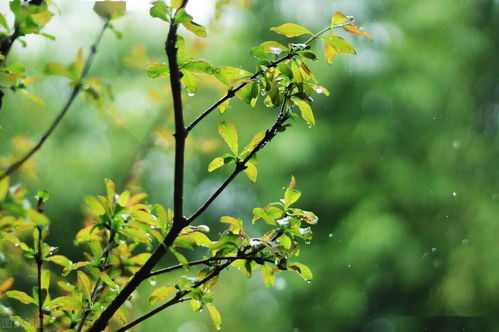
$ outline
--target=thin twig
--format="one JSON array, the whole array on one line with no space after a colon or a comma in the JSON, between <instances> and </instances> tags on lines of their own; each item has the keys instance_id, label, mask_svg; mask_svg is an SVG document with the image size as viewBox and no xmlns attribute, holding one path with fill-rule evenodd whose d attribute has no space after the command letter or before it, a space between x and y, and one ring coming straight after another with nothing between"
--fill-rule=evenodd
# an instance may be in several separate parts
<instances>
[{"instance_id":1,"label":"thin twig","mask_svg":"<svg viewBox=\"0 0 499 332\"><path fill-rule=\"evenodd\" d=\"M264 146L274 138L282 127L284 123L289 117L287 111L288 92L286 92L279 114L273 126L268 130L263 138L253 149L246 157L243 161L238 162L235 169L216 191L215 191L199 209L187 219L187 224L191 223L201 215L225 189L239 173L243 171L246 167L246 163L250 161L257 152L261 150Z\"/></svg>"},{"instance_id":2,"label":"thin twig","mask_svg":"<svg viewBox=\"0 0 499 332\"><path fill-rule=\"evenodd\" d=\"M6 177L14 172L18 169L40 149L58 125L70 108L78 95L82 89L82 84L90 69L97 51L97 47L101 42L104 32L109 26L109 20L107 20L103 26L95 42L91 47L91 51L86 61L79 80L75 85L67 101L59 113L34 147L25 155L22 158L11 165L0 175L0 180Z\"/></svg>"},{"instance_id":3,"label":"thin twig","mask_svg":"<svg viewBox=\"0 0 499 332\"><path fill-rule=\"evenodd\" d=\"M44 323L43 304L44 300L42 297L42 269L43 265L42 248L42 226L37 225L36 228L38 232L37 246L37 250L35 259L37 266L37 273L38 295L38 318L39 320L37 329L39 332L43 332L44 328ZM37 211L42 214L44 210L44 202L42 198L39 198L37 204Z\"/></svg>"},{"instance_id":4,"label":"thin twig","mask_svg":"<svg viewBox=\"0 0 499 332\"><path fill-rule=\"evenodd\" d=\"M145 320L158 313L175 304L183 302L190 299L183 297L190 293L190 290L178 291L174 298L157 308L131 322L117 330L116 332L124 332L140 323ZM233 257L234 259L228 261L218 266L207 276L201 280L195 283L191 288L193 289L197 288L201 286L220 274L220 272L227 268L234 260L239 259L254 259L255 255L267 247L263 245L246 254L244 254L245 251L252 248L248 246L243 249L243 254L237 257ZM281 232L277 232L270 241L273 241L280 237L283 234Z\"/></svg>"},{"instance_id":5,"label":"thin twig","mask_svg":"<svg viewBox=\"0 0 499 332\"><path fill-rule=\"evenodd\" d=\"M190 132L197 124L218 107L226 101L234 97L238 91L244 87L249 83L246 81L241 83L235 87L231 88L224 96L203 112L187 127L187 132ZM293 50L284 57L281 58L272 62L268 65L266 70L261 69L248 78L251 80L255 80L259 76L265 73L268 69L276 67L280 63L290 59L297 55L297 50ZM351 19L343 23L336 25L327 27L318 32L310 37L303 45L308 46L316 39L326 32L336 28L345 26L354 22L355 20Z\"/></svg>"},{"instance_id":6,"label":"thin twig","mask_svg":"<svg viewBox=\"0 0 499 332\"><path fill-rule=\"evenodd\" d=\"M213 262L217 262L225 260L231 261L242 260L252 260L256 257L246 257L236 256L230 257L211 257L206 259L189 262L187 265L190 266L203 265L207 265ZM179 265L176 265L161 269L154 271L149 274L149 277L151 277L171 272L185 267L185 265L181 264L177 264ZM268 262L273 262L269 260L268 260Z\"/></svg>"}]
</instances>

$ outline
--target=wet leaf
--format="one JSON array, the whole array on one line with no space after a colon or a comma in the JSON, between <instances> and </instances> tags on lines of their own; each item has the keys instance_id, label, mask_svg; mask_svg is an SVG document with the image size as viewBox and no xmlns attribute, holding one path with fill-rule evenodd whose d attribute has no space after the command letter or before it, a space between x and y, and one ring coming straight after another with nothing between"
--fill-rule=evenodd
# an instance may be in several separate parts
<instances>
[{"instance_id":1,"label":"wet leaf","mask_svg":"<svg viewBox=\"0 0 499 332\"><path fill-rule=\"evenodd\" d=\"M218 131L219 133L222 137L231 150L235 155L238 155L238 136L236 128L233 123L227 121L223 121L219 123L218 127Z\"/></svg>"},{"instance_id":2,"label":"wet leaf","mask_svg":"<svg viewBox=\"0 0 499 332\"><path fill-rule=\"evenodd\" d=\"M151 304L155 304L167 298L173 294L177 291L175 287L167 286L163 286L154 290L151 294L149 298L149 303Z\"/></svg>"},{"instance_id":3,"label":"wet leaf","mask_svg":"<svg viewBox=\"0 0 499 332\"><path fill-rule=\"evenodd\" d=\"M306 34L312 34L312 32L306 28L296 24L292 23L286 23L276 27L272 27L270 30L282 35L284 35L287 37L294 37Z\"/></svg>"}]
</instances>

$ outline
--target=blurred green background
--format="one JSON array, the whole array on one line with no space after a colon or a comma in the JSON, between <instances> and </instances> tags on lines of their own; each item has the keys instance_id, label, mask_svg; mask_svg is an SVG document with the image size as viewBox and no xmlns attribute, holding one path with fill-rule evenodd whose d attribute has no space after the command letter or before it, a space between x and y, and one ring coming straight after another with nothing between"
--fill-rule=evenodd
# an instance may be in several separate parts
<instances>
[{"instance_id":1,"label":"blurred green background","mask_svg":"<svg viewBox=\"0 0 499 332\"><path fill-rule=\"evenodd\" d=\"M190 54L209 60L214 65L240 66L253 72L257 61L248 54L250 48L266 40L286 41L267 29L285 22L296 22L316 32L329 23L332 12L339 10L354 17L375 39L348 37L359 52L358 56L339 55L331 66L322 61L310 64L320 82L332 92L330 97L318 96L313 104L318 124L311 130L298 121L259 154L259 180L253 186L241 175L200 220L218 233L217 219L224 214L250 220L251 209L280 198L291 174L296 176L305 209L312 210L320 217L312 244L304 246L299 260L312 268L315 278L309 285L292 273L280 274L273 289L266 289L258 273L249 282L239 271L228 271L217 285L215 303L223 315L223 331L307 332L312 331L499 331L499 161L499 2L492 0L385 0L371 1L349 0L273 0L231 1L216 20L214 0L191 0L190 9L195 19L209 26L207 40L197 40L185 32ZM172 186L171 104L166 80L148 79L143 69L152 61L166 61L162 50L168 26L148 16L147 9L132 12L114 24L124 35L120 41L107 32L91 73L111 84L115 98L99 111L80 98L39 154L13 180L27 183L33 192L44 187L53 195L46 209L53 223L50 241L76 260L79 254L71 239L83 222L83 195L104 193L103 178L107 177L122 185L131 167L134 188L142 187L149 195L148 201L171 206ZM272 124L274 112L260 105L254 110L236 101L225 115L214 113L195 130L188 152L186 171L186 211L193 211L229 173L228 169L208 174L206 165L225 148L216 133L217 122L224 118L238 123L243 141ZM89 2L58 0L59 13L45 30L58 37L55 42L39 37L29 38L27 49L16 44L8 61L24 61L30 75L41 74L46 62L71 63L79 47L87 52L101 25ZM43 108L18 95L7 94L0 116L0 164L5 167L9 158L32 144L44 131L70 93L66 79L51 77L39 81L32 89L47 102ZM146 321L137 331L201 332L214 330L207 313L193 314L188 305L182 305ZM195 97L185 97L186 118L191 120L224 93L221 85L202 77L200 90ZM131 314L134 318L148 310L146 303L151 285L144 285ZM149 139L154 122L162 124ZM1 10L6 13L6 2L2 1Z\"/></svg>"}]
</instances>

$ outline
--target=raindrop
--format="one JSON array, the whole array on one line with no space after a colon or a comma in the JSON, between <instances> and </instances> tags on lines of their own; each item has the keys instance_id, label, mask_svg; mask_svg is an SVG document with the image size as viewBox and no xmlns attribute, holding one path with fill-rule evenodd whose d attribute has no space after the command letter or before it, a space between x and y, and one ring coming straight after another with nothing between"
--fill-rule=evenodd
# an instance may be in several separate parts
<instances>
[{"instance_id":1,"label":"raindrop","mask_svg":"<svg viewBox=\"0 0 499 332\"><path fill-rule=\"evenodd\" d=\"M280 48L275 47L271 47L269 48L271 53L274 54L278 55L283 52L282 51Z\"/></svg>"},{"instance_id":2,"label":"raindrop","mask_svg":"<svg viewBox=\"0 0 499 332\"><path fill-rule=\"evenodd\" d=\"M328 236L329 238L333 238L334 236L333 232L332 234L331 232Z\"/></svg>"},{"instance_id":3,"label":"raindrop","mask_svg":"<svg viewBox=\"0 0 499 332\"><path fill-rule=\"evenodd\" d=\"M324 89L322 88L318 88L314 91L319 94L320 94L324 92Z\"/></svg>"},{"instance_id":4,"label":"raindrop","mask_svg":"<svg viewBox=\"0 0 499 332\"><path fill-rule=\"evenodd\" d=\"M305 244L309 245L311 242L309 241L305 241Z\"/></svg>"},{"instance_id":5,"label":"raindrop","mask_svg":"<svg viewBox=\"0 0 499 332\"><path fill-rule=\"evenodd\" d=\"M435 247L434 247L430 250L434 253L437 252L437 248Z\"/></svg>"},{"instance_id":6,"label":"raindrop","mask_svg":"<svg viewBox=\"0 0 499 332\"><path fill-rule=\"evenodd\" d=\"M350 268L351 268L351 264L348 264L347 267Z\"/></svg>"},{"instance_id":7,"label":"raindrop","mask_svg":"<svg viewBox=\"0 0 499 332\"><path fill-rule=\"evenodd\" d=\"M190 97L192 97L196 94L194 93L188 93L189 98Z\"/></svg>"},{"instance_id":8,"label":"raindrop","mask_svg":"<svg viewBox=\"0 0 499 332\"><path fill-rule=\"evenodd\" d=\"M457 196L457 192L452 192L452 196L455 197Z\"/></svg>"},{"instance_id":9,"label":"raindrop","mask_svg":"<svg viewBox=\"0 0 499 332\"><path fill-rule=\"evenodd\" d=\"M466 239L464 239L461 241L462 245L468 245L469 244L469 240L465 238Z\"/></svg>"},{"instance_id":10,"label":"raindrop","mask_svg":"<svg viewBox=\"0 0 499 332\"><path fill-rule=\"evenodd\" d=\"M492 195L492 200L498 200L499 198L499 194L496 193Z\"/></svg>"},{"instance_id":11,"label":"raindrop","mask_svg":"<svg viewBox=\"0 0 499 332\"><path fill-rule=\"evenodd\" d=\"M152 225L150 225L150 229L154 230L155 228L156 230L156 227Z\"/></svg>"},{"instance_id":12,"label":"raindrop","mask_svg":"<svg viewBox=\"0 0 499 332\"><path fill-rule=\"evenodd\" d=\"M150 280L150 283L149 281L150 285L154 286L158 283L157 282L156 280Z\"/></svg>"},{"instance_id":13,"label":"raindrop","mask_svg":"<svg viewBox=\"0 0 499 332\"><path fill-rule=\"evenodd\" d=\"M454 149L459 149L461 145L461 143L457 140L453 140L452 145Z\"/></svg>"}]
</instances>

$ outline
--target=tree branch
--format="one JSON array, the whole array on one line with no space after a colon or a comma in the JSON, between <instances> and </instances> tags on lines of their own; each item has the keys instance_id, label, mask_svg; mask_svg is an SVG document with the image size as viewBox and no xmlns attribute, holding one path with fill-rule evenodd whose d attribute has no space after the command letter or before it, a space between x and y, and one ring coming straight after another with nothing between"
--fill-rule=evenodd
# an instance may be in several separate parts
<instances>
[{"instance_id":1,"label":"tree branch","mask_svg":"<svg viewBox=\"0 0 499 332\"><path fill-rule=\"evenodd\" d=\"M182 298L191 292L188 290L184 290L177 293L174 298L157 308L144 315L122 327L115 332L124 332L136 325L156 314L175 304L189 300L188 298ZM256 249L244 255L244 252L252 247L247 247L243 249L243 256L233 257L227 257L223 259L231 258L235 258L237 259L232 259L218 266L207 276L203 279L197 282L191 287L192 289L197 288L201 286L220 274L220 272L227 268L234 260L241 259L254 259L255 255L262 250L266 248L263 244ZM273 241L280 237L283 233L279 232L274 235L271 241Z\"/></svg>"},{"instance_id":2,"label":"tree branch","mask_svg":"<svg viewBox=\"0 0 499 332\"><path fill-rule=\"evenodd\" d=\"M0 180L8 176L17 170L41 148L45 142L56 128L69 109L82 89L82 82L86 77L91 67L97 51L97 47L101 42L103 35L109 24L109 20L107 20L94 43L91 47L91 51L84 66L82 73L78 82L73 89L67 101L59 113L34 147L19 160L8 167L0 176Z\"/></svg>"},{"instance_id":3,"label":"tree branch","mask_svg":"<svg viewBox=\"0 0 499 332\"><path fill-rule=\"evenodd\" d=\"M222 184L208 199L196 212L187 219L188 224L192 222L200 216L215 200L225 189L240 172L244 171L246 167L246 163L259 151L269 142L274 138L282 127L284 123L289 117L287 113L286 105L289 97L289 88L286 93L278 116L275 122L271 128L267 130L264 137L253 149L246 157L243 161L237 162L236 167L227 179Z\"/></svg>"},{"instance_id":4,"label":"tree branch","mask_svg":"<svg viewBox=\"0 0 499 332\"><path fill-rule=\"evenodd\" d=\"M165 49L169 62L170 76L170 80L173 98L175 122L175 136L176 142L175 153L174 198L174 215L173 226L161 244L155 250L146 262L131 278L127 284L101 314L98 318L88 330L88 332L99 332L105 329L109 321L115 313L133 292L148 276L151 270L166 253L168 247L170 247L184 226L185 222L185 218L183 215L183 191L184 161L185 141L187 134L184 124L182 108L181 91L181 87L180 82L181 74L178 67L177 58L177 49L176 45L178 24L172 23L170 26L167 39L165 45ZM184 0L182 4L178 9L176 13L187 5L188 0Z\"/></svg>"}]
</instances>

